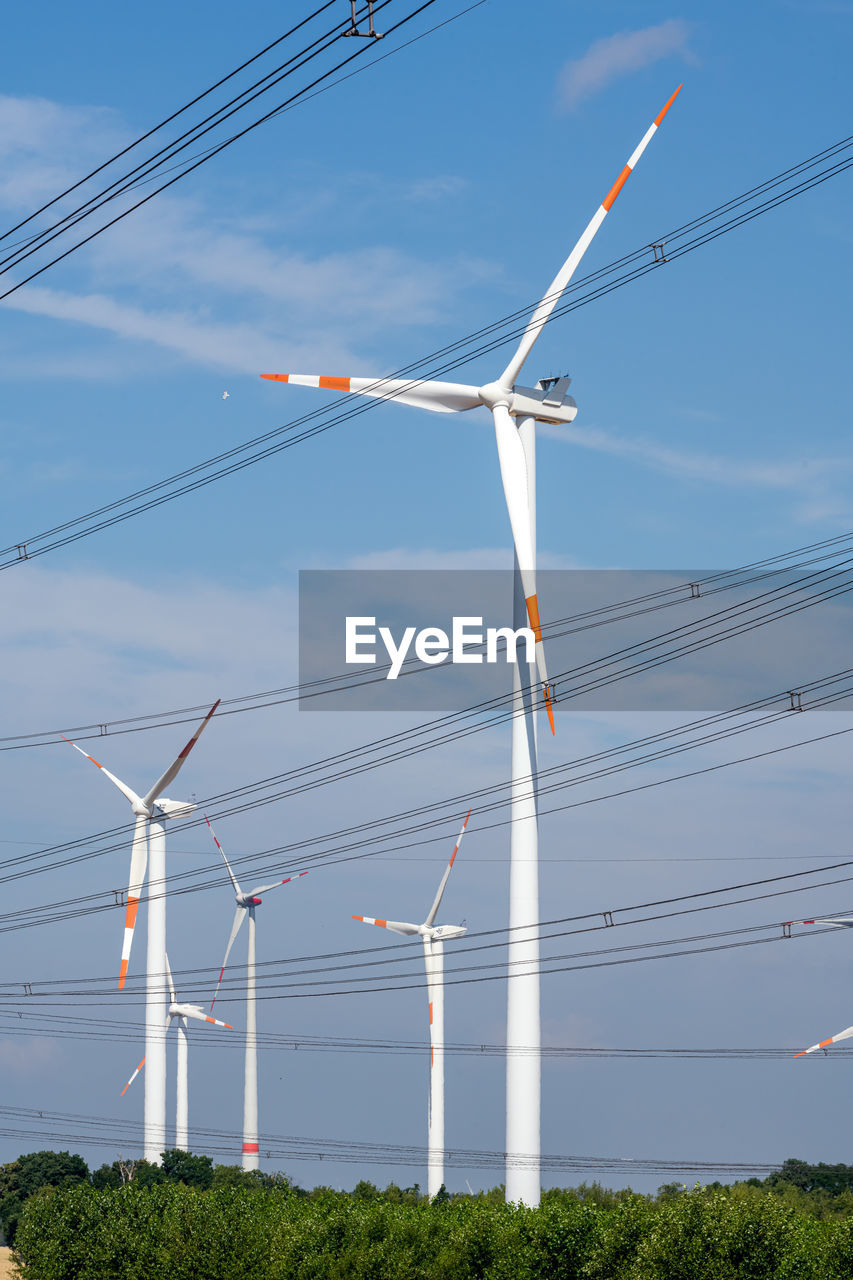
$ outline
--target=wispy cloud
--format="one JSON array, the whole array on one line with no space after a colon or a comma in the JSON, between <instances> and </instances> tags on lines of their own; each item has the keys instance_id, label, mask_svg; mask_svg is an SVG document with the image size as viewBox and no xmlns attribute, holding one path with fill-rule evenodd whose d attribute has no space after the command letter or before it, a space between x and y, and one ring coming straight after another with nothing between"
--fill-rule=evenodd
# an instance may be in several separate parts
<instances>
[{"instance_id":1,"label":"wispy cloud","mask_svg":"<svg viewBox=\"0 0 853 1280\"><path fill-rule=\"evenodd\" d=\"M289 242L277 221L223 216L200 200L170 193L133 213L72 259L69 266L80 286L44 287L39 281L11 295L3 307L100 330L121 340L132 360L133 345L169 351L176 359L236 371L284 367L314 371L319 361L332 372L375 366L368 352L374 339L392 327L431 325L444 319L465 292L493 270L487 262L460 257L437 264L391 245L366 242L347 250L313 253ZM0 97L0 207L15 217L52 195L123 142L115 114L95 108L68 108L46 100ZM397 199L436 200L454 192L460 180L440 176L409 184ZM68 369L67 352L57 352L57 373L91 377L91 361ZM115 376L116 344L103 359L103 377ZM54 373L49 352L39 372Z\"/></svg>"},{"instance_id":2,"label":"wispy cloud","mask_svg":"<svg viewBox=\"0 0 853 1280\"><path fill-rule=\"evenodd\" d=\"M628 438L595 428L556 427L540 424L538 434L562 443L632 460L666 474L703 483L736 488L751 488L792 492L800 499L796 515L804 524L831 519L847 525L851 518L849 505L834 498L828 491L834 479L853 472L853 457L803 457L784 460L738 459L712 454L673 449L642 438Z\"/></svg>"},{"instance_id":3,"label":"wispy cloud","mask_svg":"<svg viewBox=\"0 0 853 1280\"><path fill-rule=\"evenodd\" d=\"M595 41L581 57L565 64L558 76L558 103L563 110L574 110L583 99L593 96L614 81L668 57L674 56L691 57L688 42L691 27L682 19L669 19L657 25L634 31L625 31Z\"/></svg>"}]
</instances>

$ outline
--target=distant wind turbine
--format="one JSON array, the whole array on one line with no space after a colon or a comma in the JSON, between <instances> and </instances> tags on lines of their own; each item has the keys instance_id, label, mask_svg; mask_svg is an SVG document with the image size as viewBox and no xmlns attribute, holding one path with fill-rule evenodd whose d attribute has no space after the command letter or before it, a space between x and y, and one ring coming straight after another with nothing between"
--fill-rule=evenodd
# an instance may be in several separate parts
<instances>
[{"instance_id":1,"label":"distant wind turbine","mask_svg":"<svg viewBox=\"0 0 853 1280\"><path fill-rule=\"evenodd\" d=\"M162 968L166 947L166 871L165 820L189 816L195 808L194 803L169 800L162 794L176 777L198 739L219 705L218 699L178 756L144 796L139 795L73 742L72 746L99 768L131 804L135 819L119 981L120 991L125 984L140 897L148 865L148 928L146 974L146 1058L148 1065L145 1083L144 1121L144 1159L158 1163L165 1141L166 1119L166 1056L165 1021L169 1001Z\"/></svg>"},{"instance_id":2,"label":"distant wind turbine","mask_svg":"<svg viewBox=\"0 0 853 1280\"><path fill-rule=\"evenodd\" d=\"M464 926L435 925L435 921L470 815L469 810L428 915L421 925L354 915L353 920L378 926L405 936L420 936L423 942L428 996L431 1051L428 1120L428 1193L431 1200L436 1196L444 1182L444 1015L443 944L445 940L463 937L467 930Z\"/></svg>"},{"instance_id":3,"label":"distant wind turbine","mask_svg":"<svg viewBox=\"0 0 853 1280\"><path fill-rule=\"evenodd\" d=\"M257 1052L255 909L263 903L259 895L308 874L304 871L275 882L256 887L248 893L243 893L209 820L205 815L213 839L223 858L234 889L237 906L218 981L210 1007L211 1012L219 992L230 952L243 923L248 915L248 945L244 1082L244 1110L242 1164L244 1170L259 1169L258 1073Z\"/></svg>"},{"instance_id":4,"label":"distant wind turbine","mask_svg":"<svg viewBox=\"0 0 853 1280\"><path fill-rule=\"evenodd\" d=\"M198 1005L178 1003L167 955L165 961L171 1000L166 1023L167 1032L174 1019L177 1029L176 1117L176 1128L175 1147L180 1150L189 1151L188 1124L188 1077L187 1020L191 1018L228 1029L234 1029L231 1025L207 1015ZM144 1057L122 1090L121 1096L125 1095L146 1063Z\"/></svg>"}]
</instances>

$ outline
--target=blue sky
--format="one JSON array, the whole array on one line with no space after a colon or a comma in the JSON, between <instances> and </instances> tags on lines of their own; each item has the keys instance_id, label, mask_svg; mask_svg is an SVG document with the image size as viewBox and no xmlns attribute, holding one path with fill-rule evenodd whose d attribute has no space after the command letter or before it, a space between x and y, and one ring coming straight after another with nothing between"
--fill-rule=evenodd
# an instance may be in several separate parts
<instances>
[{"instance_id":1,"label":"blue sky","mask_svg":"<svg viewBox=\"0 0 853 1280\"><path fill-rule=\"evenodd\" d=\"M686 86L607 220L583 266L597 268L845 136L851 4L543 4L524 9L492 1L265 126L0 306L4 546L319 407L321 394L259 381L258 372L383 374L537 298L653 118L680 81ZM539 536L541 560L552 567L717 569L841 533L853 524L847 378L850 178L844 175L641 281L551 325L525 373L571 372L580 412L572 429L540 435ZM109 719L285 685L296 679L296 575L300 568L508 565L509 534L488 418L443 418L386 405L225 481L2 576L5 733ZM60 3L18 9L7 19L0 98L0 214L5 228L281 32L277 5L168 6L154 2L142 14L96 3L80 18ZM763 764L543 821L543 891L569 914L732 882L805 864L788 859L847 852L846 739ZM795 1063L546 1066L543 1146L550 1151L729 1159L846 1158L836 1130L843 1066L827 1063L819 1091ZM806 1045L848 1023L845 937L550 979L543 982L545 1035L555 1044ZM424 1138L425 1066L418 1058L270 1057L263 1067L261 1123L271 1131L419 1143ZM427 802L506 775L509 746L498 732L348 784L220 824L226 849L243 852ZM407 854L315 874L270 902L258 928L261 955L303 954L365 945L351 912L408 917L429 901L446 851L428 848L421 862ZM409 724L405 716L304 715L282 708L214 721L187 770L186 788L207 796ZM8 851L73 839L124 820L123 802L63 747L4 754ZM8 1100L77 1113L141 1114L142 1095L119 1101L136 1048L0 1036L0 1067ZM10 980L107 973L118 962L119 914L0 935L3 974ZM420 1038L425 1032L418 993L268 1003L262 1014L269 1030ZM448 1145L503 1147L502 1067L464 1060L448 1074ZM479 929L505 920L506 839L473 823L446 904ZM174 967L219 963L232 910L223 887L177 902L170 918ZM123 883L124 854L10 885L8 910ZM130 783L156 777L186 736L175 728L99 743L99 759ZM239 1128L239 1052L228 1053L198 1079L190 1120ZM501 990L458 987L448 1001L448 1038L499 1041L504 1033ZM545 759L553 762L640 733L648 717L569 715ZM173 838L174 866L209 854L195 831ZM353 1181L351 1168L293 1167L296 1179ZM484 382L499 370L502 350L454 376ZM835 897L787 899L792 915L837 909ZM407 30L416 35L458 11L442 0ZM21 1143L0 1139L0 1158L13 1158Z\"/></svg>"}]
</instances>

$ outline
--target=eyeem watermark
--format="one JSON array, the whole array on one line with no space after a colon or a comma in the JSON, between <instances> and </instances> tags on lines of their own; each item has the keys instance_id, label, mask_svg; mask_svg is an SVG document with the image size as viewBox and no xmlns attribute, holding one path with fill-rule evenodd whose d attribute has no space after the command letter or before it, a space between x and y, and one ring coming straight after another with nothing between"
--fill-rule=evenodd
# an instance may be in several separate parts
<instances>
[{"instance_id":1,"label":"eyeem watermark","mask_svg":"<svg viewBox=\"0 0 853 1280\"><path fill-rule=\"evenodd\" d=\"M769 581L740 570L539 570L537 586L549 676L558 690L560 712L707 712L740 706L781 693L781 712L815 707L851 710L853 694L841 698L830 685L817 703L807 682L848 670L853 618L853 594L820 599L796 567L777 571ZM516 680L539 696L533 640L511 570L320 570L299 573L299 705L301 710L440 713L508 707Z\"/></svg>"},{"instance_id":2,"label":"eyeem watermark","mask_svg":"<svg viewBox=\"0 0 853 1280\"><path fill-rule=\"evenodd\" d=\"M535 636L531 628L486 627L482 616L453 616L450 632L439 627L405 627L396 639L390 626L376 626L376 616L347 616L345 620L345 660L347 665L376 664L378 646L383 645L389 661L386 679L396 681L407 657L412 653L417 660L430 666L449 661L455 664L498 663L500 645L507 663L517 663L519 644L524 644L524 655L520 660L529 664L535 662Z\"/></svg>"}]
</instances>

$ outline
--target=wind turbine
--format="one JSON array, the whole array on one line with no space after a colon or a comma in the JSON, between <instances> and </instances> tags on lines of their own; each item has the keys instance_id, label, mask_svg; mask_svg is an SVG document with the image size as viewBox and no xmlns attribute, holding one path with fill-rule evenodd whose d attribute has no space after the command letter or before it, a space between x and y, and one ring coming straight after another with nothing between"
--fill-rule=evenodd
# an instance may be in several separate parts
<instances>
[{"instance_id":1,"label":"wind turbine","mask_svg":"<svg viewBox=\"0 0 853 1280\"><path fill-rule=\"evenodd\" d=\"M435 921L470 815L469 810L429 912L421 925L354 915L353 920L382 927L405 936L420 936L423 942L428 996L431 1052L428 1121L428 1196L434 1199L444 1182L444 1019L443 944L445 940L463 937L467 930L464 926L435 925Z\"/></svg>"},{"instance_id":2,"label":"wind turbine","mask_svg":"<svg viewBox=\"0 0 853 1280\"><path fill-rule=\"evenodd\" d=\"M188 1051L186 1029L190 1018L216 1025L228 1029L234 1029L231 1025L207 1015L199 1006L178 1002L167 955L165 961L171 1001L166 1022L166 1032L174 1019L177 1027L176 1131L175 1148L181 1150L189 1150L188 1129ZM144 1057L122 1090L121 1097L125 1095L145 1064Z\"/></svg>"},{"instance_id":3,"label":"wind turbine","mask_svg":"<svg viewBox=\"0 0 853 1280\"><path fill-rule=\"evenodd\" d=\"M99 768L130 803L135 817L123 943L118 986L121 991L125 984L140 897L148 866L149 899L146 974L146 1057L148 1064L145 1083L144 1118L144 1159L157 1164L165 1143L166 1121L166 1048L164 1019L168 1006L168 996L162 968L162 958L166 951L166 875L165 820L188 816L195 808L194 803L169 800L162 794L176 777L193 747L219 705L218 699L178 756L144 796L139 795L73 742L72 746Z\"/></svg>"},{"instance_id":4,"label":"wind turbine","mask_svg":"<svg viewBox=\"0 0 853 1280\"><path fill-rule=\"evenodd\" d=\"M263 901L257 896L308 874L304 871L269 884L258 886L248 893L243 893L209 820L205 815L213 839L223 858L234 889L237 906L218 981L210 1007L212 1012L221 985L230 952L244 921L248 915L248 942L244 1084L244 1103L242 1165L243 1170L255 1170L259 1168L258 1087L257 1042L255 910Z\"/></svg>"},{"instance_id":5,"label":"wind turbine","mask_svg":"<svg viewBox=\"0 0 853 1280\"><path fill-rule=\"evenodd\" d=\"M545 662L536 585L535 423L566 424L573 422L578 406L568 391L571 378L543 379L531 388L516 382L535 343L603 221L682 87L678 87L653 121L532 314L513 358L495 381L479 386L446 382L287 374L261 374L269 380L390 400L441 413L463 412L483 405L492 411L503 488L516 550L513 625L516 630L528 624L533 631L539 682L552 733L554 729L552 694ZM537 748L534 709L538 696L526 667L513 666L513 698L510 891L507 1004L507 1041L506 1200L536 1206L540 1198L540 1017L538 925L539 915L537 796Z\"/></svg>"}]
</instances>

